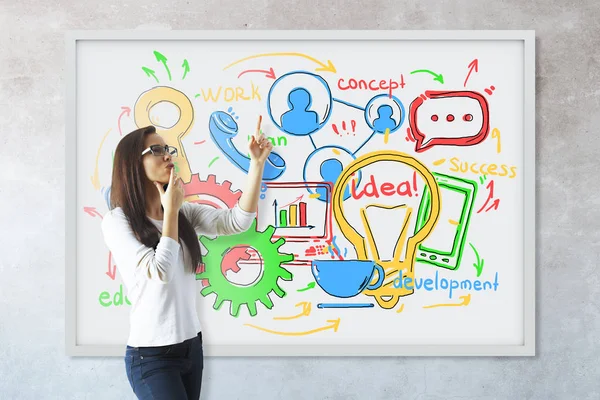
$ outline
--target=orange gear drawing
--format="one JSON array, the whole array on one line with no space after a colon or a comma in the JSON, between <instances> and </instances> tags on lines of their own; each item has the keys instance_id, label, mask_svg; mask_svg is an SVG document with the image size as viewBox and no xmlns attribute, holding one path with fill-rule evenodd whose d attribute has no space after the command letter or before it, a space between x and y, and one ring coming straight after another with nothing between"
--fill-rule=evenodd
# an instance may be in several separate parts
<instances>
[{"instance_id":1,"label":"orange gear drawing","mask_svg":"<svg viewBox=\"0 0 600 400\"><path fill-rule=\"evenodd\" d=\"M212 174L208 176L206 180L201 180L198 173L192 175L189 182L183 184L185 199L187 201L192 201L198 203L210 205L216 208L225 208L223 207L232 208L235 206L242 194L241 189L234 192L231 189L231 182L226 180L219 184L216 180L216 176Z\"/></svg>"}]
</instances>

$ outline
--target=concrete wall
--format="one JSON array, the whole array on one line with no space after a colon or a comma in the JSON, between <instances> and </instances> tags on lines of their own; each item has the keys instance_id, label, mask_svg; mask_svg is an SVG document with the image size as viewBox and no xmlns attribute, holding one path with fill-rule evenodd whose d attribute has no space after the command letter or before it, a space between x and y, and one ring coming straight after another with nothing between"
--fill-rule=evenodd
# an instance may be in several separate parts
<instances>
[{"instance_id":1,"label":"concrete wall","mask_svg":"<svg viewBox=\"0 0 600 400\"><path fill-rule=\"evenodd\" d=\"M600 278L597 262L600 251L598 200L600 101L600 7L596 0L574 2L517 0L481 1L476 0L403 2L378 0L367 2L333 0L328 2L240 1L111 1L95 2L66 0L45 2L0 0L0 163L0 227L0 317L0 399L132 399L121 358L69 358L64 355L64 206L65 76L64 31L70 29L536 29L537 39L538 261L537 270L537 358L280 359L207 359L203 399L345 399L457 399L600 399Z\"/></svg>"}]
</instances>

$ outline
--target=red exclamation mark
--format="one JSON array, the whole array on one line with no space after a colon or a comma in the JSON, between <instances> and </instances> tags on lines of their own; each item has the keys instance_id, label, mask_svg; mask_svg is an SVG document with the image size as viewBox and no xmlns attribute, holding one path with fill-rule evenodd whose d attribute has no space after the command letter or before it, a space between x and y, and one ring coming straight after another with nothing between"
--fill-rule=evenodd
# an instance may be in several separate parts
<instances>
[{"instance_id":1,"label":"red exclamation mark","mask_svg":"<svg viewBox=\"0 0 600 400\"><path fill-rule=\"evenodd\" d=\"M415 196L418 196L417 180L417 176L416 172L413 172L413 186L415 194Z\"/></svg>"}]
</instances>

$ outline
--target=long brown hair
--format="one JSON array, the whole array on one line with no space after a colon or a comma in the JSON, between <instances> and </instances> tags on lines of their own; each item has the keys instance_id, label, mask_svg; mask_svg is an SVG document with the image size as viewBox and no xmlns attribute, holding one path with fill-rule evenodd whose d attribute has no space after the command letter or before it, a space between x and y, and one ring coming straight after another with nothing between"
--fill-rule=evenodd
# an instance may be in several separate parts
<instances>
[{"instance_id":1,"label":"long brown hair","mask_svg":"<svg viewBox=\"0 0 600 400\"><path fill-rule=\"evenodd\" d=\"M161 236L159 231L146 215L146 207L145 184L146 178L141 155L144 149L145 136L156 133L155 126L148 126L132 131L121 139L115 150L114 156L110 197L110 209L121 207L128 220L133 231L140 242L149 247L156 248ZM202 262L202 257L198 237L193 227L180 209L178 215L178 235L188 248L192 262L191 267L191 272L195 271L198 264Z\"/></svg>"}]
</instances>

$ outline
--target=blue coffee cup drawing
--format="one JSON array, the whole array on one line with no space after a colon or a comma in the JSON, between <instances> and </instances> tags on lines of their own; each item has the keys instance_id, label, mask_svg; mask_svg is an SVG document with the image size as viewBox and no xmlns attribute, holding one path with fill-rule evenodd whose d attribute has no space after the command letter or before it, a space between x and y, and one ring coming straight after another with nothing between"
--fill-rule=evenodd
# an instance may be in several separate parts
<instances>
[{"instance_id":1,"label":"blue coffee cup drawing","mask_svg":"<svg viewBox=\"0 0 600 400\"><path fill-rule=\"evenodd\" d=\"M313 260L311 264L311 270L316 282L324 291L332 296L340 298L345 298L354 297L366 289L373 290L377 289L383 284L385 277L384 269L373 261L369 260ZM376 283L370 284L376 270L379 278Z\"/></svg>"}]
</instances>

